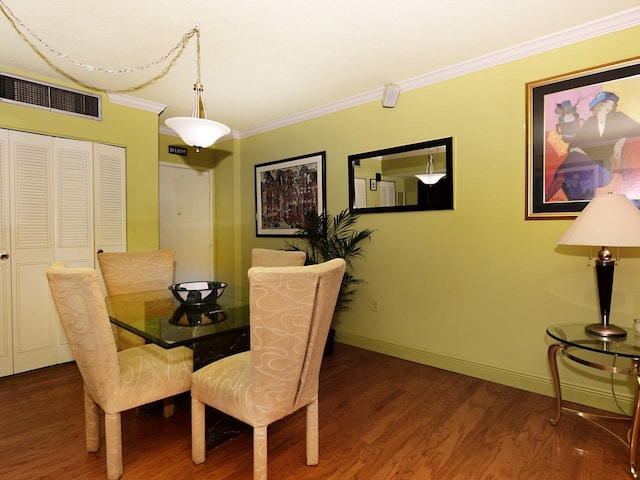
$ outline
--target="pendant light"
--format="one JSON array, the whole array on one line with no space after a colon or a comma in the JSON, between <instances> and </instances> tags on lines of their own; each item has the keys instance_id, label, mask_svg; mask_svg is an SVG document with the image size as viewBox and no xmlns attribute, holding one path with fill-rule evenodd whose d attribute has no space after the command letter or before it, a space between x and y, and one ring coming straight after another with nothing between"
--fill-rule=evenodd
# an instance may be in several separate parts
<instances>
[{"instance_id":1,"label":"pendant light","mask_svg":"<svg viewBox=\"0 0 640 480\"><path fill-rule=\"evenodd\" d=\"M414 175L423 183L427 185L434 185L447 175L444 173L433 173L433 154L430 150L429 154L427 167L426 172L427 173Z\"/></svg>"},{"instance_id":2,"label":"pendant light","mask_svg":"<svg viewBox=\"0 0 640 480\"><path fill-rule=\"evenodd\" d=\"M197 65L197 80L193 87L195 92L194 100L192 108L192 115L189 117L174 117L166 119L165 124L176 132L186 144L195 147L197 152L202 148L207 148L213 144L222 137L230 133L230 128L224 124L207 119L206 110L202 93L204 89L200 79L201 75L200 40L200 30L199 25L196 25Z\"/></svg>"}]
</instances>

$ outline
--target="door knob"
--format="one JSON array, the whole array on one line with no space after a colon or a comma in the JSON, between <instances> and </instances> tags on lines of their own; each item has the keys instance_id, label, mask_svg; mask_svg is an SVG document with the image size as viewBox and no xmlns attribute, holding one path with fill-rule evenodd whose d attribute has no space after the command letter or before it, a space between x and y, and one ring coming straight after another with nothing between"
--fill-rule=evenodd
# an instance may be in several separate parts
<instances>
[{"instance_id":1,"label":"door knob","mask_svg":"<svg viewBox=\"0 0 640 480\"><path fill-rule=\"evenodd\" d=\"M1 252L3 253L0 253L0 258L1 260L5 260L9 259L9 254L5 252Z\"/></svg>"}]
</instances>

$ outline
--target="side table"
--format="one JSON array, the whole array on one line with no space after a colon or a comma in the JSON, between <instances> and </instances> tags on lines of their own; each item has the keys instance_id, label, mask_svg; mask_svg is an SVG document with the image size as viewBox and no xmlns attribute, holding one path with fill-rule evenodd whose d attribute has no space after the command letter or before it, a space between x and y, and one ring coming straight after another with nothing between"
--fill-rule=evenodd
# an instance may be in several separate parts
<instances>
[{"instance_id":1,"label":"side table","mask_svg":"<svg viewBox=\"0 0 640 480\"><path fill-rule=\"evenodd\" d=\"M584 329L585 324L561 324L548 327L546 333L557 342L550 345L548 349L548 359L556 392L557 410L556 418L549 421L555 426L560 420L562 412L575 414L591 422L611 434L629 449L629 456L630 472L633 478L639 478L636 468L636 459L638 443L638 435L640 427L640 408L638 400L638 386L640 386L640 342L632 330L628 330L628 334L626 338L607 339L586 333ZM636 377L636 389L632 417L599 415L575 410L562 406L561 388L556 356L558 352L571 361L593 368L613 373ZM626 421L631 423L629 438L625 439L595 420L619 420ZM600 355L591 355L604 360L610 360L612 364L608 365L588 358L590 351ZM631 367L616 366L617 359L626 359L631 361Z\"/></svg>"}]
</instances>

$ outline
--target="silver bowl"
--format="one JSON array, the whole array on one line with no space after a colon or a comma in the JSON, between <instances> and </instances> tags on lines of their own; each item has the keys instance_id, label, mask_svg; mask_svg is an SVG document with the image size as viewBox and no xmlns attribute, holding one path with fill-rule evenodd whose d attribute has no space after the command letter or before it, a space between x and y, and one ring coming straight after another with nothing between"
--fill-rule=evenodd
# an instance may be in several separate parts
<instances>
[{"instance_id":1,"label":"silver bowl","mask_svg":"<svg viewBox=\"0 0 640 480\"><path fill-rule=\"evenodd\" d=\"M213 281L194 281L175 284L168 287L171 291L176 299L184 306L197 306L215 304L223 293L227 285L226 283Z\"/></svg>"}]
</instances>

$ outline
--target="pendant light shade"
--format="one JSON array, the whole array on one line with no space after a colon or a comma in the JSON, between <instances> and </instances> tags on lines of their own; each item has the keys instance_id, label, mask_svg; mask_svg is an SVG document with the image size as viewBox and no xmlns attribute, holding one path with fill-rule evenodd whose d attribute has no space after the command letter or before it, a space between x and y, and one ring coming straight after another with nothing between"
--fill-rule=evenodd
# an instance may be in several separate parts
<instances>
[{"instance_id":1,"label":"pendant light shade","mask_svg":"<svg viewBox=\"0 0 640 480\"><path fill-rule=\"evenodd\" d=\"M203 118L193 117L174 117L166 120L165 124L176 132L186 144L198 148L206 148L212 145L222 137L230 133L230 128L224 124Z\"/></svg>"}]
</instances>

